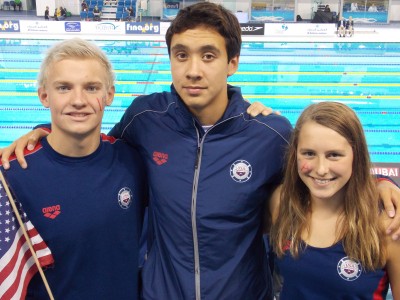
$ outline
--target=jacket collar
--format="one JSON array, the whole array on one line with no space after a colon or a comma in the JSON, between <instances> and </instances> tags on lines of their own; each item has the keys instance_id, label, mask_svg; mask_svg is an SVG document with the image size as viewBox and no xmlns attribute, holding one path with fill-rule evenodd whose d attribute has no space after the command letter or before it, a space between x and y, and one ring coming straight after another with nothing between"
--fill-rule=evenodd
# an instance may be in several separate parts
<instances>
[{"instance_id":1,"label":"jacket collar","mask_svg":"<svg viewBox=\"0 0 400 300\"><path fill-rule=\"evenodd\" d=\"M225 111L222 117L218 120L217 124L228 119L246 112L247 107L250 106L248 102L244 100L239 87L232 86L228 84L228 106ZM184 119L192 124L194 122L201 127L200 123L197 119L187 108L183 101L179 95L176 91L173 85L171 83L171 89L172 99L176 99L176 107Z\"/></svg>"}]
</instances>

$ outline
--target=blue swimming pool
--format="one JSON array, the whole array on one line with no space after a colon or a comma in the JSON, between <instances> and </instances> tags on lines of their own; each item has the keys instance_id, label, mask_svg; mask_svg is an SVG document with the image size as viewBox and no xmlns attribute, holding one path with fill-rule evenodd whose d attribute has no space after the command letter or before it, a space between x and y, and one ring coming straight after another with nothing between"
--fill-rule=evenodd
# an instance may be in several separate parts
<instances>
[{"instance_id":1,"label":"blue swimming pool","mask_svg":"<svg viewBox=\"0 0 400 300\"><path fill-rule=\"evenodd\" d=\"M281 112L294 124L302 109L311 103L318 101L341 101L355 109L361 120L365 129L372 160L378 163L400 163L400 43L371 43L257 42L244 42L242 49L239 71L228 80L231 84L241 86L244 95L250 101L259 101ZM0 44L0 147L7 145L18 136L24 133L37 124L49 121L49 112L41 106L36 94L36 78L43 53L55 40L1 39ZM96 42L108 54L116 71L116 97L112 106L107 109L102 130L106 133L119 119L132 100L139 95L168 90L171 82L167 50L164 42L136 41L117 41L97 40Z\"/></svg>"}]
</instances>

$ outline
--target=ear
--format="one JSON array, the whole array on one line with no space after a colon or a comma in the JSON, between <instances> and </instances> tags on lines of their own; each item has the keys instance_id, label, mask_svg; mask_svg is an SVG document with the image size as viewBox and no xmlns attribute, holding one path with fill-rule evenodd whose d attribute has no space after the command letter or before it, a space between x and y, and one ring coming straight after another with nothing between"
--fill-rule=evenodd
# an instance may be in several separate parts
<instances>
[{"instance_id":1,"label":"ear","mask_svg":"<svg viewBox=\"0 0 400 300\"><path fill-rule=\"evenodd\" d=\"M105 103L106 106L110 106L112 103L114 98L115 92L115 86L113 86L108 89Z\"/></svg>"},{"instance_id":2,"label":"ear","mask_svg":"<svg viewBox=\"0 0 400 300\"><path fill-rule=\"evenodd\" d=\"M40 101L44 107L49 108L50 104L49 105L48 93L47 93L45 88L44 87L40 87L38 90L38 96L40 100Z\"/></svg>"},{"instance_id":3,"label":"ear","mask_svg":"<svg viewBox=\"0 0 400 300\"><path fill-rule=\"evenodd\" d=\"M239 55L236 55L229 61L228 66L228 77L232 75L238 70L239 60Z\"/></svg>"}]
</instances>

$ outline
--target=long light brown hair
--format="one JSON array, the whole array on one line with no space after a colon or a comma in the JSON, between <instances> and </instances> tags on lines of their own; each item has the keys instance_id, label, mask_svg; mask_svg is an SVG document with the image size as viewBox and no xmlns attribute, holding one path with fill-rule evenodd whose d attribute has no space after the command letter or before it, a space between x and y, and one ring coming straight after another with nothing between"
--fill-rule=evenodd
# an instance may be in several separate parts
<instances>
[{"instance_id":1,"label":"long light brown hair","mask_svg":"<svg viewBox=\"0 0 400 300\"><path fill-rule=\"evenodd\" d=\"M271 229L271 239L273 248L278 257L284 255L284 248L290 240L290 254L297 258L304 245L300 236L309 227L310 194L308 189L299 176L297 164L297 150L299 139L299 134L305 122L312 121L335 131L345 138L352 147L353 153L352 174L345 187L343 220L340 224L340 233L337 239L342 241L346 254L351 258L361 263L365 269L373 270L383 266L386 259L384 243L384 233L379 221L379 203L375 180L370 173L371 164L363 128L355 112L346 105L336 102L321 102L307 107L297 121L286 156L285 175L281 193L280 206L278 216Z\"/></svg>"}]
</instances>

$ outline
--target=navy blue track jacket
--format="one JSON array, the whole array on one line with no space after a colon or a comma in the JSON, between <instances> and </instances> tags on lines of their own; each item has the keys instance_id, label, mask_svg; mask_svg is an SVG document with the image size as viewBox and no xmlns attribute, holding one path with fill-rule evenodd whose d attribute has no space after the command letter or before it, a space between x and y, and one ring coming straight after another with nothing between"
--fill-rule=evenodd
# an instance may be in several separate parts
<instances>
[{"instance_id":1,"label":"navy blue track jacket","mask_svg":"<svg viewBox=\"0 0 400 300\"><path fill-rule=\"evenodd\" d=\"M118 123L109 134L121 138L138 147L144 157L148 170L150 187L148 256L143 268L143 298L161 300L197 299L241 299L269 299L271 291L270 276L262 234L263 207L272 189L281 179L284 153L292 128L287 119L277 115L251 117L245 112L249 104L243 98L239 88L228 86L229 104L222 118L205 133L199 123L188 110L172 86L171 92L157 93L136 98Z\"/></svg>"}]
</instances>

